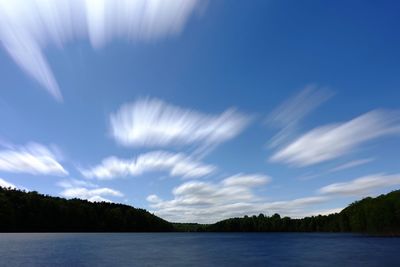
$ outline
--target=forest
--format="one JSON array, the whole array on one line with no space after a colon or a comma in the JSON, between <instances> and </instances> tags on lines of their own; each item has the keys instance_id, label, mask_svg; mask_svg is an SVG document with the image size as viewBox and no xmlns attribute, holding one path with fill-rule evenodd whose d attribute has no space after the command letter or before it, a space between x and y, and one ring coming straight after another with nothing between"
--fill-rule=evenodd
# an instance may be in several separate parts
<instances>
[{"instance_id":1,"label":"forest","mask_svg":"<svg viewBox=\"0 0 400 267\"><path fill-rule=\"evenodd\" d=\"M126 205L102 202L93 203L85 200L75 199L70 200L38 194L37 192L25 192L19 190L0 188L0 232L162 232L174 231L172 224L150 213L143 209L137 209Z\"/></svg>"},{"instance_id":2,"label":"forest","mask_svg":"<svg viewBox=\"0 0 400 267\"><path fill-rule=\"evenodd\" d=\"M143 209L138 209L127 205L101 202L93 203L85 200L75 199L66 199L44 195L34 192L27 192L14 189L0 188L0 232L169 232L173 231L178 232L349 232L396 236L400 235L400 190L373 198L369 197L353 203L339 213L294 219L287 217L282 217L278 214L267 216L263 214L227 219L213 224L205 225L193 223L170 223L154 215Z\"/></svg>"},{"instance_id":3,"label":"forest","mask_svg":"<svg viewBox=\"0 0 400 267\"><path fill-rule=\"evenodd\" d=\"M281 217L278 213L270 217L261 214L257 216L246 216L242 218L235 218L224 220L208 226L204 229L205 231L228 232L325 232L347 232L364 233L396 236L400 235L400 189L384 195L381 195L375 198L368 197L353 203L339 213L322 216L323 215L301 218L303 219L292 219L288 217Z\"/></svg>"}]
</instances>

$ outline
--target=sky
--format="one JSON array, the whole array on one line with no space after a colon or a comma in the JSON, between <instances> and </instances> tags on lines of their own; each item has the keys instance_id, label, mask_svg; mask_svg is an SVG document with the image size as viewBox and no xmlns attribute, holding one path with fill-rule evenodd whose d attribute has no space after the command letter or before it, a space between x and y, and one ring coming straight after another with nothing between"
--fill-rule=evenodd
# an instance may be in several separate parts
<instances>
[{"instance_id":1,"label":"sky","mask_svg":"<svg viewBox=\"0 0 400 267\"><path fill-rule=\"evenodd\" d=\"M0 0L0 185L62 197L122 203L146 209L169 221L209 223L231 217L275 213L296 218L305 216L338 212L352 202L367 196L375 196L400 188L400 22L398 1L319 1L257 0L251 1L147 0L68 0L50 1Z\"/></svg>"}]
</instances>

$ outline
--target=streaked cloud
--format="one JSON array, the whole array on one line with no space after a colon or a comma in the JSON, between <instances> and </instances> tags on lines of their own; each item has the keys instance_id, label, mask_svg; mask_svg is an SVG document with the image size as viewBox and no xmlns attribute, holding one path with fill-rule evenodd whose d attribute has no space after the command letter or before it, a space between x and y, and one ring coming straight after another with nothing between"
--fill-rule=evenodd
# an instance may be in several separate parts
<instances>
[{"instance_id":1,"label":"streaked cloud","mask_svg":"<svg viewBox=\"0 0 400 267\"><path fill-rule=\"evenodd\" d=\"M325 171L309 172L299 177L298 179L303 181L308 180L314 179L320 177L324 177L324 176L332 174L332 173L346 170L360 166L365 165L376 160L373 158L366 158L362 159L358 159L349 161L346 163L341 164L336 167L329 169Z\"/></svg>"},{"instance_id":2,"label":"streaked cloud","mask_svg":"<svg viewBox=\"0 0 400 267\"><path fill-rule=\"evenodd\" d=\"M173 189L174 199L164 201L155 195L151 195L146 199L150 202L150 206L154 209L156 214L168 220L182 222L212 222L218 219L227 217L241 211L243 213L250 210L242 208L248 206L257 200L257 197L253 194L252 189L256 185L241 182L239 176L235 176L235 178L227 178L219 183L206 182L200 181L192 181L184 183ZM270 178L267 176L264 177L264 184L268 182ZM249 180L250 175L242 176L245 181ZM234 179L236 185L227 185ZM257 179L261 179L262 175L256 174Z\"/></svg>"},{"instance_id":3,"label":"streaked cloud","mask_svg":"<svg viewBox=\"0 0 400 267\"><path fill-rule=\"evenodd\" d=\"M330 172L336 172L340 171L345 170L359 166L367 164L375 160L374 158L367 158L363 159L353 160L352 161L345 163L334 168L329 171Z\"/></svg>"},{"instance_id":4,"label":"streaked cloud","mask_svg":"<svg viewBox=\"0 0 400 267\"><path fill-rule=\"evenodd\" d=\"M345 123L331 124L314 129L302 136L273 155L270 159L273 162L282 162L301 167L315 164L334 159L349 153L362 144L371 140L388 135L400 133L400 117L398 112L392 112L380 110L374 110Z\"/></svg>"},{"instance_id":5,"label":"streaked cloud","mask_svg":"<svg viewBox=\"0 0 400 267\"><path fill-rule=\"evenodd\" d=\"M35 79L55 98L61 102L62 96L58 84L46 59L43 51L50 46L56 46L60 48L65 44L76 39L89 39L93 47L100 48L115 39L123 39L131 42L138 41L148 41L157 39L165 36L176 35L181 32L190 15L201 6L199 0L115 0L111 1L105 0L63 0L52 1L44 0L0 0L0 40L4 48L16 63L29 75Z\"/></svg>"},{"instance_id":6,"label":"streaked cloud","mask_svg":"<svg viewBox=\"0 0 400 267\"><path fill-rule=\"evenodd\" d=\"M119 191L106 187L100 188L96 185L88 182L74 179L65 179L56 184L64 189L60 194L60 195L67 198L74 198L85 199L92 202L114 202L105 197L123 197L124 195Z\"/></svg>"},{"instance_id":7,"label":"streaked cloud","mask_svg":"<svg viewBox=\"0 0 400 267\"><path fill-rule=\"evenodd\" d=\"M110 120L111 134L118 143L125 146L162 147L172 145L176 145L180 146L193 144L205 147L210 147L234 138L243 131L250 121L249 117L233 109L229 109L218 115L201 113L190 109L178 107L164 102L158 99L143 98L133 103L124 105L115 113L110 115Z\"/></svg>"},{"instance_id":8,"label":"streaked cloud","mask_svg":"<svg viewBox=\"0 0 400 267\"><path fill-rule=\"evenodd\" d=\"M153 195L149 195L146 199L148 202L153 203L158 203L162 201L157 195L151 194Z\"/></svg>"},{"instance_id":9,"label":"streaked cloud","mask_svg":"<svg viewBox=\"0 0 400 267\"><path fill-rule=\"evenodd\" d=\"M62 180L57 183L57 186L64 188L83 187L94 188L98 187L97 185L88 181L82 180L73 179L69 178L71 179L66 179Z\"/></svg>"},{"instance_id":10,"label":"streaked cloud","mask_svg":"<svg viewBox=\"0 0 400 267\"><path fill-rule=\"evenodd\" d=\"M242 174L238 174L225 179L222 181L222 185L230 187L235 186L240 186L251 187L256 186L263 185L271 181L271 178L265 175L260 175L254 174L250 175Z\"/></svg>"},{"instance_id":11,"label":"streaked cloud","mask_svg":"<svg viewBox=\"0 0 400 267\"><path fill-rule=\"evenodd\" d=\"M7 188L17 189L17 186L1 178L0 179L0 187Z\"/></svg>"},{"instance_id":12,"label":"streaked cloud","mask_svg":"<svg viewBox=\"0 0 400 267\"><path fill-rule=\"evenodd\" d=\"M151 208L154 210L155 214L165 219L175 222L188 222L211 223L228 218L262 213L271 215L276 212L278 212L283 215L288 215L298 217L309 211L306 208L327 201L328 197L324 196L317 196L295 199L287 201L268 202L256 195L255 190L261 186L270 182L270 177L260 174L239 174L225 179L217 183L198 181L191 181L174 188L172 192L173 196L173 200L164 200L156 195L150 195L147 199Z\"/></svg>"},{"instance_id":13,"label":"streaked cloud","mask_svg":"<svg viewBox=\"0 0 400 267\"><path fill-rule=\"evenodd\" d=\"M348 182L336 183L323 187L318 192L322 194L333 195L362 196L372 192L375 190L396 185L400 185L400 174L387 175L382 173L380 174L375 174L362 177Z\"/></svg>"},{"instance_id":14,"label":"streaked cloud","mask_svg":"<svg viewBox=\"0 0 400 267\"><path fill-rule=\"evenodd\" d=\"M299 198L287 201L278 201L266 203L262 205L264 209L275 210L288 210L301 208L305 206L312 205L325 202L328 198L323 196L313 196L309 197ZM293 211L290 212L293 213Z\"/></svg>"},{"instance_id":15,"label":"streaked cloud","mask_svg":"<svg viewBox=\"0 0 400 267\"><path fill-rule=\"evenodd\" d=\"M323 215L328 215L338 213L339 213L345 208L335 208L331 209L326 209L311 211L303 214L305 215L301 217L304 217L314 216Z\"/></svg>"},{"instance_id":16,"label":"streaked cloud","mask_svg":"<svg viewBox=\"0 0 400 267\"><path fill-rule=\"evenodd\" d=\"M3 171L15 173L26 173L36 175L42 174L47 175L66 176L68 173L64 168L58 161L56 153L58 152L43 145L36 143L30 143L25 146L19 147L14 146L5 150L0 150L0 171Z\"/></svg>"},{"instance_id":17,"label":"streaked cloud","mask_svg":"<svg viewBox=\"0 0 400 267\"><path fill-rule=\"evenodd\" d=\"M90 178L96 178L102 180L112 179L120 177L131 176L137 176L146 172L157 171L164 171L168 172L170 176L188 178L198 178L212 173L216 168L216 166L204 164L182 153L175 153L177 154L161 151L155 151L142 154L132 159L122 159L115 157L109 157L103 160L102 163L92 168L80 170L83 176Z\"/></svg>"},{"instance_id":18,"label":"streaked cloud","mask_svg":"<svg viewBox=\"0 0 400 267\"><path fill-rule=\"evenodd\" d=\"M326 101L333 96L333 92L325 88L320 88L315 85L309 85L299 93L286 101L273 111L267 118L267 124L271 127L279 129L279 132L273 137L269 143L270 147L275 147L283 144L292 138L296 133L298 131L299 125L304 118Z\"/></svg>"},{"instance_id":19,"label":"streaked cloud","mask_svg":"<svg viewBox=\"0 0 400 267\"><path fill-rule=\"evenodd\" d=\"M114 202L104 197L110 196L113 197L123 197L122 193L116 190L108 188L103 188L89 189L81 187L78 187L74 188L70 188L66 189L59 194L62 196L68 198L74 198L85 199L92 202Z\"/></svg>"}]
</instances>

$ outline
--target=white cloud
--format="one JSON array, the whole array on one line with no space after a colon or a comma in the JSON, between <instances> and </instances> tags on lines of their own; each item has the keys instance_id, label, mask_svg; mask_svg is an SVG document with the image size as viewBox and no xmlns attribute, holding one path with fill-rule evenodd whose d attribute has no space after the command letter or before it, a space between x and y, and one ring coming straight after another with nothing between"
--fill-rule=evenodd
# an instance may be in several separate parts
<instances>
[{"instance_id":1,"label":"white cloud","mask_svg":"<svg viewBox=\"0 0 400 267\"><path fill-rule=\"evenodd\" d=\"M239 174L227 178L222 181L223 186L245 186L249 187L262 185L266 183L271 181L271 178L267 176L263 175L254 175L256 174L250 175Z\"/></svg>"},{"instance_id":2,"label":"white cloud","mask_svg":"<svg viewBox=\"0 0 400 267\"><path fill-rule=\"evenodd\" d=\"M106 202L110 203L114 202L106 198L96 195L96 196L91 197L88 199L87 200L91 202Z\"/></svg>"},{"instance_id":3,"label":"white cloud","mask_svg":"<svg viewBox=\"0 0 400 267\"><path fill-rule=\"evenodd\" d=\"M189 17L200 5L200 1L196 0L88 0L59 0L55 1L43 0L0 0L0 41L5 49L17 64L29 75L35 79L50 93L58 100L62 100L62 95L56 80L42 50L51 44L61 47L66 43L75 39L88 38L94 48L98 48L103 46L114 39L124 39L129 41L152 40L166 36L180 33Z\"/></svg>"},{"instance_id":4,"label":"white cloud","mask_svg":"<svg viewBox=\"0 0 400 267\"><path fill-rule=\"evenodd\" d=\"M364 159L360 159L351 161L338 166L330 170L330 172L336 172L352 168L359 166L364 165L371 162L375 160L376 159L370 158L366 158Z\"/></svg>"},{"instance_id":5,"label":"white cloud","mask_svg":"<svg viewBox=\"0 0 400 267\"><path fill-rule=\"evenodd\" d=\"M287 201L278 201L266 203L263 205L265 208L274 210L279 209L296 209L299 207L308 206L306 205L311 205L324 202L328 199L327 198L322 196L314 196L310 197L306 197Z\"/></svg>"},{"instance_id":6,"label":"white cloud","mask_svg":"<svg viewBox=\"0 0 400 267\"><path fill-rule=\"evenodd\" d=\"M67 198L75 198L84 199L88 200L92 202L114 202L104 197L110 196L113 197L123 197L124 195L120 192L116 190L108 188L99 188L98 185L91 183L91 182L74 179L64 179L57 183L58 186L64 188L60 195Z\"/></svg>"},{"instance_id":7,"label":"white cloud","mask_svg":"<svg viewBox=\"0 0 400 267\"><path fill-rule=\"evenodd\" d=\"M374 174L352 180L348 182L336 183L320 188L318 192L322 194L333 195L363 196L377 189L396 185L400 185L400 174L389 175L381 174Z\"/></svg>"},{"instance_id":8,"label":"white cloud","mask_svg":"<svg viewBox=\"0 0 400 267\"><path fill-rule=\"evenodd\" d=\"M294 135L298 129L299 125L303 118L317 108L331 97L332 97L333 93L327 89L323 88L319 88L314 85L309 85L298 94L286 101L272 112L267 119L268 126L269 125L279 129L279 131L272 139L269 143L271 147L275 147L284 143Z\"/></svg>"},{"instance_id":9,"label":"white cloud","mask_svg":"<svg viewBox=\"0 0 400 267\"><path fill-rule=\"evenodd\" d=\"M103 201L108 202L112 202L112 201L103 197L123 197L124 195L119 191L113 189L107 188L102 188L90 189L83 187L68 187L70 188L66 188L59 194L62 196L68 198L75 198L84 199L88 200L92 202L99 202Z\"/></svg>"},{"instance_id":10,"label":"white cloud","mask_svg":"<svg viewBox=\"0 0 400 267\"><path fill-rule=\"evenodd\" d=\"M345 208L332 208L334 209L330 209L316 210L304 213L301 217L300 215L301 218L306 217L322 215L328 215L338 213L339 213Z\"/></svg>"},{"instance_id":11,"label":"white cloud","mask_svg":"<svg viewBox=\"0 0 400 267\"><path fill-rule=\"evenodd\" d=\"M16 188L18 187L13 184L4 180L5 179L0 178L0 187L7 188L18 189Z\"/></svg>"},{"instance_id":12,"label":"white cloud","mask_svg":"<svg viewBox=\"0 0 400 267\"><path fill-rule=\"evenodd\" d=\"M18 173L27 173L35 175L41 174L48 175L52 175L63 176L69 174L57 160L56 153L48 148L40 144L34 143L30 143L23 147L13 147L6 150L0 150L0 171L4 171Z\"/></svg>"},{"instance_id":13,"label":"white cloud","mask_svg":"<svg viewBox=\"0 0 400 267\"><path fill-rule=\"evenodd\" d=\"M187 182L173 189L173 200L162 200L156 195L150 195L147 199L155 214L165 219L175 222L188 222L211 223L224 219L233 217L263 213L271 215L277 212L283 215L294 216L299 217L307 212L306 207L327 201L328 197L324 196L318 196L305 198L301 198L288 201L267 202L255 194L254 189L266 184L270 181L270 177L259 174L251 175L246 175L240 174L225 179L218 183L195 181Z\"/></svg>"},{"instance_id":14,"label":"white cloud","mask_svg":"<svg viewBox=\"0 0 400 267\"><path fill-rule=\"evenodd\" d=\"M292 143L280 150L270 158L272 162L285 162L297 166L307 166L334 159L353 151L358 146L370 140L396 133L400 133L400 115L396 112L391 112L376 110L367 113L352 120L345 123L328 125L314 129L299 138Z\"/></svg>"},{"instance_id":15,"label":"white cloud","mask_svg":"<svg viewBox=\"0 0 400 267\"><path fill-rule=\"evenodd\" d=\"M247 116L232 109L230 109L218 115L205 114L189 109L182 108L168 104L158 99L140 99L133 103L124 105L114 114L110 115L111 134L118 143L127 146L133 146L158 147L170 145L180 145L199 144L206 147L210 147L234 138L247 126L250 120Z\"/></svg>"},{"instance_id":16,"label":"white cloud","mask_svg":"<svg viewBox=\"0 0 400 267\"><path fill-rule=\"evenodd\" d=\"M212 173L217 168L211 165L207 165L197 161L186 155L181 153L175 154L162 151L155 151L142 154L135 158L131 159L120 159L116 157L110 157L103 160L101 164L92 168L80 170L83 176L90 178L97 178L103 180L112 179L117 177L132 176L137 176L149 171L168 171L170 176L180 176L184 178L198 178Z\"/></svg>"},{"instance_id":17,"label":"white cloud","mask_svg":"<svg viewBox=\"0 0 400 267\"><path fill-rule=\"evenodd\" d=\"M157 195L151 194L153 195L149 195L146 199L148 202L153 203L158 203L162 201Z\"/></svg>"},{"instance_id":18,"label":"white cloud","mask_svg":"<svg viewBox=\"0 0 400 267\"><path fill-rule=\"evenodd\" d=\"M66 179L59 181L57 184L57 186L64 188L84 187L94 188L99 186L96 185L88 181L79 180L75 179Z\"/></svg>"}]
</instances>

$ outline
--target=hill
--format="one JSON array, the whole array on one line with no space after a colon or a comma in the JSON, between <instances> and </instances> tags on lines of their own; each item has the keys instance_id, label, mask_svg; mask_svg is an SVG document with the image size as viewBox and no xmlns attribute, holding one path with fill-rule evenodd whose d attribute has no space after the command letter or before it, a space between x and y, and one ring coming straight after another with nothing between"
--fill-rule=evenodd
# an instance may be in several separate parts
<instances>
[{"instance_id":1,"label":"hill","mask_svg":"<svg viewBox=\"0 0 400 267\"><path fill-rule=\"evenodd\" d=\"M281 218L280 214L275 214L270 217L261 214L257 216L227 219L208 226L201 230L224 232L353 232L386 235L400 235L400 189L384 195L374 198L369 197L353 203L339 213L322 216L315 216L298 219L292 219L288 217Z\"/></svg>"},{"instance_id":2,"label":"hill","mask_svg":"<svg viewBox=\"0 0 400 267\"><path fill-rule=\"evenodd\" d=\"M179 223L170 223L154 215L143 209L138 209L127 205L101 202L92 203L85 200L75 199L70 200L39 194L35 192L28 192L12 189L0 188L0 232L169 232L173 231L178 232L352 232L385 235L400 235L400 190L373 198L369 197L353 203L339 213L294 219L287 217L282 217L278 214L267 216L263 214L223 220L213 224Z\"/></svg>"},{"instance_id":3,"label":"hill","mask_svg":"<svg viewBox=\"0 0 400 267\"><path fill-rule=\"evenodd\" d=\"M0 187L0 232L159 232L174 231L172 224L142 209L137 209L127 205L102 202L91 203L85 200L73 199L69 200L57 197L53 197L40 194L36 192L27 192Z\"/></svg>"}]
</instances>

